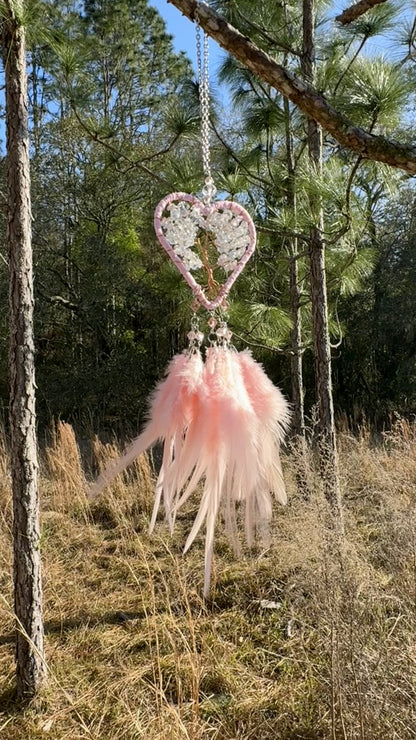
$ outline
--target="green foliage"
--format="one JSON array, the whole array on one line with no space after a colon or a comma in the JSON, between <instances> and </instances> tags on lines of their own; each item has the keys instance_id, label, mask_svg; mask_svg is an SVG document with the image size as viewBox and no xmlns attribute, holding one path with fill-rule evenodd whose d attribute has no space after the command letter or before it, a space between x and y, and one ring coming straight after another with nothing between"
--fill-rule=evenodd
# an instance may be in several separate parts
<instances>
[{"instance_id":1,"label":"green foliage","mask_svg":"<svg viewBox=\"0 0 416 740\"><path fill-rule=\"evenodd\" d=\"M411 82L403 75L403 71L385 58L381 57L369 60L365 59L357 60L348 77L344 78L340 100L346 113L354 120L360 123L373 128L375 124L382 125L397 125L404 108L408 101L412 88Z\"/></svg>"},{"instance_id":2,"label":"green foliage","mask_svg":"<svg viewBox=\"0 0 416 740\"><path fill-rule=\"evenodd\" d=\"M152 224L154 205L170 190L199 191L203 180L200 152L198 85L185 54L176 54L159 13L144 0L35 0L25 3L24 18L29 40L29 80L36 291L38 405L42 424L57 415L107 428L137 428L149 391L173 353L185 346L191 293L156 244ZM308 399L313 397L309 246L309 234L316 221L311 202L323 204L331 337L343 340L336 363L335 384L339 407L351 411L355 389L369 414L377 397L377 420L395 404L403 413L414 407L413 395L406 388L406 378L413 378L411 278L414 246L409 224L414 217L408 194L397 200L404 176L388 167L355 158L324 134L323 170L311 172L307 149L307 120L291 103L229 56L221 66L218 79L227 85L230 104L222 107L213 94L212 158L217 191L246 205L258 225L258 249L232 291L230 313L236 344L249 342L275 378L281 377L288 388L295 309L288 270L296 263ZM381 4L347 27L336 29L329 22L332 11L327 2L319 2L316 29L316 86L359 125L388 134L396 125L399 137L411 141L414 136L409 113L414 103L415 80L412 65L413 23L407 29L399 28L402 17L393 3ZM302 15L299 4L219 0L211 4L289 70L301 75ZM7 275L4 245L0 247L0 400L7 406L6 370L7 350ZM395 28L410 55L406 64L370 53L366 42ZM400 337L401 350L392 347L394 336ZM393 248L390 230L401 244ZM389 322L397 307L401 317Z\"/></svg>"},{"instance_id":3,"label":"green foliage","mask_svg":"<svg viewBox=\"0 0 416 740\"><path fill-rule=\"evenodd\" d=\"M376 262L376 250L370 247L362 247L356 253L342 246L335 250L329 250L327 257L327 273L329 286L332 290L335 285L340 296L352 296L364 289L368 280L371 276ZM340 271L340 263L342 266Z\"/></svg>"},{"instance_id":4,"label":"green foliage","mask_svg":"<svg viewBox=\"0 0 416 740\"><path fill-rule=\"evenodd\" d=\"M285 310L278 306L274 306L261 303L256 303L250 300L245 302L234 302L232 305L231 318L234 323L238 322L239 330L244 332L244 338L249 340L251 338L258 342L268 345L271 349L278 347L286 343L292 326L292 322L290 317Z\"/></svg>"},{"instance_id":5,"label":"green foliage","mask_svg":"<svg viewBox=\"0 0 416 740\"><path fill-rule=\"evenodd\" d=\"M339 402L354 417L354 404L360 406L368 419L377 424L393 413L410 415L416 413L416 364L414 318L416 311L414 280L416 265L416 247L414 226L416 218L415 194L412 187L402 191L396 199L389 202L380 210L377 220L377 258L373 276L364 277L364 286L360 293L342 304L340 314L347 330L342 363L338 369L337 381L340 387Z\"/></svg>"}]
</instances>

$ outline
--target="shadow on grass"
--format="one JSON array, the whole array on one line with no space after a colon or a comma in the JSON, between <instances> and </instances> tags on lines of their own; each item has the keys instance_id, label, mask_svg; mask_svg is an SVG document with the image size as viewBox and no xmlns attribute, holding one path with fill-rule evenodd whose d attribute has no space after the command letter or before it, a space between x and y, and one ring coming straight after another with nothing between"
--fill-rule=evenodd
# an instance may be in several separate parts
<instances>
[{"instance_id":1,"label":"shadow on grass","mask_svg":"<svg viewBox=\"0 0 416 740\"><path fill-rule=\"evenodd\" d=\"M70 618L62 621L52 620L44 623L45 635L52 634L63 634L67 631L74 630L84 627L94 628L100 624L111 625L122 625L129 622L144 618L144 612L134 611L121 611L120 610L92 616L88 614L75 618ZM16 688L11 687L0 693L0 712L4 712L9 715L16 714L23 710L30 705L33 706L34 699L29 697L27 698L18 698ZM6 634L0 635L0 646L9 644L13 646L15 641L15 636L13 632Z\"/></svg>"},{"instance_id":2,"label":"shadow on grass","mask_svg":"<svg viewBox=\"0 0 416 740\"><path fill-rule=\"evenodd\" d=\"M27 706L27 702L18 701L17 696L17 691L14 685L0 693L0 712L6 713L10 715L14 714L23 709Z\"/></svg>"},{"instance_id":3,"label":"shadow on grass","mask_svg":"<svg viewBox=\"0 0 416 740\"><path fill-rule=\"evenodd\" d=\"M121 625L136 620L145 618L145 613L142 611L124 611L119 610L111 612L107 612L103 614L97 614L93 616L87 614L74 618L69 618L65 620L52 620L45 622L44 629L45 635L54 634L61 634L69 630L75 630L84 627L89 627L93 628L101 624L112 625ZM0 636L0 646L8 644L14 644L15 636L13 632L8 633Z\"/></svg>"}]
</instances>

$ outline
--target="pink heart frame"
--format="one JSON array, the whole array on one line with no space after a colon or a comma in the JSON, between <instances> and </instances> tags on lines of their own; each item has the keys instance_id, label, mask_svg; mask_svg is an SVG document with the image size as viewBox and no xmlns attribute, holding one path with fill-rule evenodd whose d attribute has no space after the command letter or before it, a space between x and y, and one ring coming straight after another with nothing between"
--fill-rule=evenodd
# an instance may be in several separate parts
<instances>
[{"instance_id":1,"label":"pink heart frame","mask_svg":"<svg viewBox=\"0 0 416 740\"><path fill-rule=\"evenodd\" d=\"M254 224L250 216L242 206L232 201L220 201L210 204L204 204L195 195L179 192L166 195L156 207L154 217L154 227L158 240L188 284L191 288L198 302L205 308L210 311L219 307L227 296L233 284L242 271L245 265L255 250L256 240L256 233ZM176 252L173 245L167 238L163 230L162 220L165 210L172 204L176 203L180 205L181 202L191 203L203 218L215 213L228 211L240 217L239 223L244 222L248 229L249 241L245 250L225 282L220 288L215 298L211 300L208 299L201 285L197 282L184 262Z\"/></svg>"}]
</instances>

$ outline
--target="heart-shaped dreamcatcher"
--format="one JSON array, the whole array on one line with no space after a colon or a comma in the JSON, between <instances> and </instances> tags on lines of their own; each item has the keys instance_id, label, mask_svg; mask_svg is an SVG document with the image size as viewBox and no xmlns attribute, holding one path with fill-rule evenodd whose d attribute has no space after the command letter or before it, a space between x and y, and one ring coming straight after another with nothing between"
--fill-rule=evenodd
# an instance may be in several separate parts
<instances>
[{"instance_id":1,"label":"heart-shaped dreamcatcher","mask_svg":"<svg viewBox=\"0 0 416 740\"><path fill-rule=\"evenodd\" d=\"M199 510L185 544L185 551L190 547L204 522L206 526L204 596L209 595L215 523L221 509L232 540L236 543L237 513L244 511L246 540L251 545L256 524L266 524L272 516L272 494L283 504L287 501L278 451L290 418L288 405L279 389L274 386L248 351L237 352L231 343L232 334L226 323L227 295L255 249L256 235L253 221L245 209L237 202L212 200L216 192L211 175L209 141L209 106L208 43L205 33L203 63L201 57L200 28L196 17L198 64L201 113L202 158L206 177L202 200L191 194L176 192L165 196L155 209L154 224L157 238L192 290L194 299L188 349L172 359L165 378L154 392L147 425L123 456L102 473L91 489L90 498L94 497L143 452L159 440L164 442L163 460L156 485L154 509L149 529L154 527L160 502L162 497L168 523L172 529L177 511L191 496L200 492ZM208 345L204 359L201 352L204 335L200 329L197 311L200 306L208 312Z\"/></svg>"},{"instance_id":2,"label":"heart-shaped dreamcatcher","mask_svg":"<svg viewBox=\"0 0 416 740\"><path fill-rule=\"evenodd\" d=\"M237 203L229 201L217 201L213 203L203 203L195 196L181 192L169 194L159 203L155 211L154 222L156 234L161 244L192 290L198 302L210 312L221 305L255 249L256 233L252 219L244 208ZM202 287L192 274L202 271L207 279L207 288ZM221 283L215 278L215 274L221 270L226 279Z\"/></svg>"}]
</instances>

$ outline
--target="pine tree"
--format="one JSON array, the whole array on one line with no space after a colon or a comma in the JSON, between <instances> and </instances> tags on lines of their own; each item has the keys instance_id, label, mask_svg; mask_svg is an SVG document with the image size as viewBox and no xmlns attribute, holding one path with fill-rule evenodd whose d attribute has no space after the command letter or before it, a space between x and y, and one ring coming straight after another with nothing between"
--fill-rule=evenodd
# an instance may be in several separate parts
<instances>
[{"instance_id":1,"label":"pine tree","mask_svg":"<svg viewBox=\"0 0 416 740\"><path fill-rule=\"evenodd\" d=\"M8 213L9 289L10 315L10 438L13 505L14 593L16 623L16 665L17 691L19 699L30 699L40 689L45 673L43 646L42 594L41 575L38 481L34 365L33 310L33 285L31 231L30 170L29 157L27 81L26 74L26 52L23 3L19 0L3 2L2 35L2 52L5 71L6 103Z\"/></svg>"}]
</instances>

